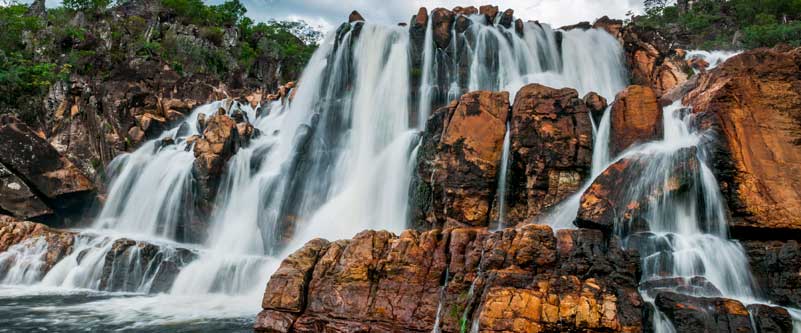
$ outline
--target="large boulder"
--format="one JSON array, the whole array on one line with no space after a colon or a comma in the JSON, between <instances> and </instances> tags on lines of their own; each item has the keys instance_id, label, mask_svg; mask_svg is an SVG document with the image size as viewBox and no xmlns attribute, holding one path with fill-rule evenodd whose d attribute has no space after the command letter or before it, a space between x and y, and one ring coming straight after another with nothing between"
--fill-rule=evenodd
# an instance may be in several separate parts
<instances>
[{"instance_id":1,"label":"large boulder","mask_svg":"<svg viewBox=\"0 0 801 333\"><path fill-rule=\"evenodd\" d=\"M437 8L432 11L431 16L434 42L439 49L446 49L450 44L452 36L451 31L452 25L454 21L454 13L448 9L442 8Z\"/></svg>"},{"instance_id":2,"label":"large boulder","mask_svg":"<svg viewBox=\"0 0 801 333\"><path fill-rule=\"evenodd\" d=\"M58 213L58 218L80 216L84 209L90 202L95 190L93 183L68 159L63 156L46 141L25 124L13 117L5 116L0 121L0 163L6 184L0 191L0 205L5 210L22 218L40 217L53 211Z\"/></svg>"},{"instance_id":3,"label":"large boulder","mask_svg":"<svg viewBox=\"0 0 801 333\"><path fill-rule=\"evenodd\" d=\"M617 95L611 113L610 154L616 156L636 143L642 143L661 139L663 134L662 107L659 105L655 91L647 86L633 85L628 87Z\"/></svg>"},{"instance_id":4,"label":"large boulder","mask_svg":"<svg viewBox=\"0 0 801 333\"><path fill-rule=\"evenodd\" d=\"M590 110L597 108L604 108L603 101L593 98L581 99L575 89L555 89L536 84L531 84L524 87L517 93L510 122L511 128L511 155L506 202L508 207L505 219L509 224L521 223L539 215L580 189L591 168L592 158L592 125L590 119Z\"/></svg>"},{"instance_id":5,"label":"large boulder","mask_svg":"<svg viewBox=\"0 0 801 333\"><path fill-rule=\"evenodd\" d=\"M386 232L364 231L350 240L330 242L315 239L284 261L267 285L263 305L255 326L257 332L382 331L429 332L436 327L443 332L455 332L474 326L481 330L517 332L548 331L613 331L634 332L643 330L641 315L644 303L636 290L638 256L621 250L616 238L609 240L596 230L563 230L555 234L548 226L529 225L490 234L484 229L465 229L435 230L424 232L407 231L398 236Z\"/></svg>"},{"instance_id":6,"label":"large boulder","mask_svg":"<svg viewBox=\"0 0 801 333\"><path fill-rule=\"evenodd\" d=\"M169 291L181 269L198 257L194 252L183 248L176 248L123 238L114 241L109 251L105 253L100 281L98 288L102 290L155 293L163 293Z\"/></svg>"},{"instance_id":7,"label":"large boulder","mask_svg":"<svg viewBox=\"0 0 801 333\"><path fill-rule=\"evenodd\" d=\"M684 59L682 51L671 48L671 43L655 30L630 23L618 31L618 37L623 43L630 79L633 84L649 86L654 89L655 93L660 96L685 82L691 76L692 70ZM609 26L602 21L598 26L602 28ZM614 32L613 27L610 33Z\"/></svg>"},{"instance_id":8,"label":"large boulder","mask_svg":"<svg viewBox=\"0 0 801 333\"><path fill-rule=\"evenodd\" d=\"M419 163L417 192L415 200L422 204L418 206L418 222L424 222L427 227L449 225L487 226L499 167L509 111L509 95L505 92L497 93L480 91L466 94L457 102L436 111L429 120L418 158Z\"/></svg>"},{"instance_id":9,"label":"large boulder","mask_svg":"<svg viewBox=\"0 0 801 333\"><path fill-rule=\"evenodd\" d=\"M775 48L749 51L734 57L701 77L697 87L684 98L684 103L692 107L698 115L701 129L712 129L717 136L708 144L712 169L719 182L731 214L730 224L733 236L737 238L766 238L781 239L798 236L801 229L801 167L801 48L793 49Z\"/></svg>"},{"instance_id":10,"label":"large boulder","mask_svg":"<svg viewBox=\"0 0 801 333\"><path fill-rule=\"evenodd\" d=\"M683 148L671 155L655 156L648 154L638 154L621 159L611 165L599 175L595 179L581 197L575 224L580 227L604 230L610 232L619 224L619 230L626 234L630 231L643 231L641 216L650 207L657 204L667 195L676 195L692 188L695 177L700 171L700 165L695 148ZM666 177L652 178L649 172L655 169L664 170Z\"/></svg>"}]
</instances>

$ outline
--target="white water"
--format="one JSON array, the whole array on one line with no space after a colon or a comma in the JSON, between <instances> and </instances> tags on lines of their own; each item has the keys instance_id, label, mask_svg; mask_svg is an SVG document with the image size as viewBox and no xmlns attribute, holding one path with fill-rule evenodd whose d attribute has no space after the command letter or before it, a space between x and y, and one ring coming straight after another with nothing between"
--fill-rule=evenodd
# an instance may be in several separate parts
<instances>
[{"instance_id":1,"label":"white water","mask_svg":"<svg viewBox=\"0 0 801 333\"><path fill-rule=\"evenodd\" d=\"M507 182L509 165L511 156L511 130L509 122L506 123L506 132L504 137L498 182L498 186L496 191L497 195L498 209L498 218L496 230L500 230L504 228L506 211L507 207L506 202Z\"/></svg>"},{"instance_id":2,"label":"white water","mask_svg":"<svg viewBox=\"0 0 801 333\"><path fill-rule=\"evenodd\" d=\"M685 60L690 60L696 58L702 59L708 63L710 67L707 67L707 71L713 69L723 63L730 58L742 52L743 51L716 51L694 50L688 50L685 56ZM695 73L698 71L694 69Z\"/></svg>"},{"instance_id":3,"label":"white water","mask_svg":"<svg viewBox=\"0 0 801 333\"><path fill-rule=\"evenodd\" d=\"M417 156L418 134L431 110L470 89L508 90L513 93L527 83L574 87L582 94L593 90L610 99L625 86L621 47L614 38L598 30L557 32L546 25L526 23L522 37L512 29L476 24L453 38L448 50L436 49L430 29L426 34L422 86L410 86L409 35L405 28L364 24L357 39L351 31L327 36L310 60L292 103L263 105L267 112L257 118L255 109L233 102L216 102L198 108L180 125L132 153L118 157L109 167L109 195L92 229L77 236L74 250L43 277L30 268L40 264L44 248L16 249L13 255L28 258L20 261L8 283L34 285L34 292L56 288L66 293L84 289L133 292L141 296L76 305L72 311L102 311L103 306L119 308L119 322L127 322L131 315L139 315L144 326L183 321L201 317L239 316L252 318L258 309L265 282L284 256L314 238L345 239L364 229L383 229L398 232L407 227L408 188ZM198 133L196 126L198 114L212 115L222 106L229 115L241 110L262 134L237 153L227 164L208 227L208 238L200 244L175 243L188 239L185 227L197 217L192 215L193 152L185 139ZM135 245L110 262L120 285L101 286L107 257L116 240L123 237L159 244L166 253L155 262L143 264L142 251ZM181 268L170 290L152 297L157 270L148 269L171 259L177 248L188 248L199 257ZM506 134L503 172L499 183L506 183L511 133ZM411 89L420 89L420 103L411 102ZM172 138L176 144L162 146L163 138ZM409 121L416 111L419 125ZM557 34L562 34L562 43L557 45ZM477 23L484 18L470 18Z\"/></svg>"}]
</instances>

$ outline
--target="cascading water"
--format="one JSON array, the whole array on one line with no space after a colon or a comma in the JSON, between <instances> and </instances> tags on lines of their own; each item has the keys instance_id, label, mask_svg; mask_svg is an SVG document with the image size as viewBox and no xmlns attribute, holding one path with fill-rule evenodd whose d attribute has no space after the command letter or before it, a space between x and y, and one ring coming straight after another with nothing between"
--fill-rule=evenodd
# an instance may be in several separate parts
<instances>
[{"instance_id":1,"label":"cascading water","mask_svg":"<svg viewBox=\"0 0 801 333\"><path fill-rule=\"evenodd\" d=\"M508 122L506 125L506 132L504 137L498 181L498 186L496 191L497 195L498 215L496 230L504 229L506 209L506 196L508 172L511 154L511 127Z\"/></svg>"},{"instance_id":2,"label":"cascading water","mask_svg":"<svg viewBox=\"0 0 801 333\"><path fill-rule=\"evenodd\" d=\"M516 91L527 83L574 87L583 94L594 90L609 99L626 84L620 44L603 30L556 31L543 24L527 22L520 34L513 28L484 24L482 15L468 18L473 23L464 31L456 32L447 49L436 48L430 21L425 35L421 69L412 68L409 53L411 42L407 28L353 23L327 35L305 69L292 102L262 105L263 114L237 102L217 102L197 108L178 126L131 153L116 158L108 168L112 179L105 204L91 230L80 232L70 253L43 276L34 274L45 250L35 241L3 254L15 260L0 259L0 267L13 266L3 283L34 284L40 291L88 289L127 293L123 302L114 294L98 294L96 303L75 302L62 310L104 312L95 323L110 321L108 329L131 328L169 323L206 323L217 318L253 318L265 283L285 255L316 236L331 239L349 238L363 229L403 230L407 224L408 188L417 155L418 134L431 110L471 89ZM212 115L222 108L229 114L241 111L261 134L236 153L227 164L209 220L207 238L198 245L185 227L196 219L193 204L193 153L189 137L200 134L196 125L199 114ZM511 133L507 133L504 145L507 168ZM413 86L412 77L417 70L423 75L419 86ZM128 243L126 237L160 246L157 252L142 242ZM219 325L237 325L235 321L220 321ZM419 91L419 100L414 100L412 91ZM507 181L502 173L499 183ZM193 311L184 310L189 303Z\"/></svg>"}]
</instances>

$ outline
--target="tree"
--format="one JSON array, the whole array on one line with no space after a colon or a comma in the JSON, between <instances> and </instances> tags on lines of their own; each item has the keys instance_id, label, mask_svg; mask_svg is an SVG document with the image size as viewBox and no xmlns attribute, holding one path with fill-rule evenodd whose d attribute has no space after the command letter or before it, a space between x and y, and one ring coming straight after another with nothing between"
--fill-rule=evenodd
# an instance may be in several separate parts
<instances>
[{"instance_id":1,"label":"tree","mask_svg":"<svg viewBox=\"0 0 801 333\"><path fill-rule=\"evenodd\" d=\"M107 8L110 4L112 0L63 0L62 4L64 7L74 11L92 11L97 12Z\"/></svg>"}]
</instances>

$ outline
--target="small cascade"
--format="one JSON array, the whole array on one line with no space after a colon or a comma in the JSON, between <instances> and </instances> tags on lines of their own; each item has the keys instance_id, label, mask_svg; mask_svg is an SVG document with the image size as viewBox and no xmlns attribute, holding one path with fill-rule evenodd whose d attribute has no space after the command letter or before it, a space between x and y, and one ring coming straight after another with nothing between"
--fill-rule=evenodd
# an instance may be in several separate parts
<instances>
[{"instance_id":1,"label":"small cascade","mask_svg":"<svg viewBox=\"0 0 801 333\"><path fill-rule=\"evenodd\" d=\"M496 230L500 230L504 228L505 224L505 218L507 206L506 205L506 196L508 172L511 155L511 126L507 121L506 128L506 132L504 137L502 154L499 173L497 193L498 213L498 218Z\"/></svg>"},{"instance_id":2,"label":"small cascade","mask_svg":"<svg viewBox=\"0 0 801 333\"><path fill-rule=\"evenodd\" d=\"M440 328L441 323L443 308L444 304L443 301L446 294L447 287L449 280L449 266L447 266L445 273L445 279L442 287L440 287L439 296L439 303L437 307L437 311L436 313L434 325L431 333L441 333L441 326Z\"/></svg>"},{"instance_id":3,"label":"small cascade","mask_svg":"<svg viewBox=\"0 0 801 333\"><path fill-rule=\"evenodd\" d=\"M710 65L705 69L709 70L713 69L719 65L723 63L730 58L742 52L743 51L717 51L695 50L688 50L685 56L685 60L691 60L697 58L699 58L703 60Z\"/></svg>"},{"instance_id":4,"label":"small cascade","mask_svg":"<svg viewBox=\"0 0 801 333\"><path fill-rule=\"evenodd\" d=\"M434 75L434 57L435 47L433 39L433 30L432 25L433 19L429 18L427 22L425 37L423 45L423 58L422 77L419 90L418 121L418 128L423 131L428 118L431 112L434 84L435 80Z\"/></svg>"},{"instance_id":5,"label":"small cascade","mask_svg":"<svg viewBox=\"0 0 801 333\"><path fill-rule=\"evenodd\" d=\"M31 284L37 282L41 277L47 253L47 241L40 237L30 239L10 247L7 251L0 253L0 284Z\"/></svg>"},{"instance_id":6,"label":"small cascade","mask_svg":"<svg viewBox=\"0 0 801 333\"><path fill-rule=\"evenodd\" d=\"M607 168L611 161L610 152L611 115L612 104L606 108L598 125L594 127L595 131L593 150L591 174L591 178L595 178Z\"/></svg>"}]
</instances>

